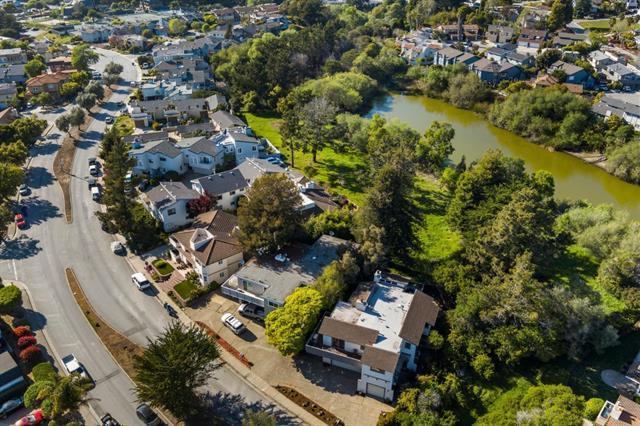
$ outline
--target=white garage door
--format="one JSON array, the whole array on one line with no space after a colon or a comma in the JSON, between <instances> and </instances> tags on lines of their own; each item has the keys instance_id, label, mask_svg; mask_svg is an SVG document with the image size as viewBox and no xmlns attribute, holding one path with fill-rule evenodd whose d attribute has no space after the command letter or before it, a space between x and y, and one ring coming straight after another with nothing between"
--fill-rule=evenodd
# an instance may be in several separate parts
<instances>
[{"instance_id":1,"label":"white garage door","mask_svg":"<svg viewBox=\"0 0 640 426\"><path fill-rule=\"evenodd\" d=\"M385 398L385 388L380 386L368 383L367 384L367 389L366 393L375 397L377 397L383 399Z\"/></svg>"}]
</instances>

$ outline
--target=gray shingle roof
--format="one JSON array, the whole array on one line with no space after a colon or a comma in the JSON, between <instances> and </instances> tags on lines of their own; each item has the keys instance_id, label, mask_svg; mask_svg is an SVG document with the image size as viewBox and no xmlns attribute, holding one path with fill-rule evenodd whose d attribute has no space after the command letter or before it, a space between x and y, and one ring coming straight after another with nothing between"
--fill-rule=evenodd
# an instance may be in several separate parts
<instances>
[{"instance_id":1,"label":"gray shingle roof","mask_svg":"<svg viewBox=\"0 0 640 426\"><path fill-rule=\"evenodd\" d=\"M197 182L205 192L215 196L223 194L228 192L245 188L249 185L243 175L238 170L234 169L228 171L214 174L192 180L193 183Z\"/></svg>"},{"instance_id":2,"label":"gray shingle roof","mask_svg":"<svg viewBox=\"0 0 640 426\"><path fill-rule=\"evenodd\" d=\"M217 111L211 115L211 120L215 123L222 129L226 129L234 127L241 127L247 125L240 118L226 111L221 110Z\"/></svg>"},{"instance_id":3,"label":"gray shingle roof","mask_svg":"<svg viewBox=\"0 0 640 426\"><path fill-rule=\"evenodd\" d=\"M144 194L158 209L168 204L171 204L178 200L189 200L199 198L199 193L187 187L181 182L159 182L161 183Z\"/></svg>"},{"instance_id":4,"label":"gray shingle roof","mask_svg":"<svg viewBox=\"0 0 640 426\"><path fill-rule=\"evenodd\" d=\"M157 140L146 143L139 148L130 150L130 154L135 155L146 153L157 153L165 155L171 158L174 158L181 154L181 151L172 143L165 140Z\"/></svg>"}]
</instances>

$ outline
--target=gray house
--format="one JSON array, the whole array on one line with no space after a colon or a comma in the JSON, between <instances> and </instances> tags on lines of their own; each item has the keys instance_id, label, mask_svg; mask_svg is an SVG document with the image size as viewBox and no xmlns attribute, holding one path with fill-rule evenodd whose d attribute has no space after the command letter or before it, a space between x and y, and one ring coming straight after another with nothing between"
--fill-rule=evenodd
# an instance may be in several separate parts
<instances>
[{"instance_id":1,"label":"gray house","mask_svg":"<svg viewBox=\"0 0 640 426\"><path fill-rule=\"evenodd\" d=\"M469 69L473 72L483 81L491 85L495 85L504 80L516 80L520 78L523 72L518 67L507 62L495 62L485 58L483 58L471 65Z\"/></svg>"}]
</instances>

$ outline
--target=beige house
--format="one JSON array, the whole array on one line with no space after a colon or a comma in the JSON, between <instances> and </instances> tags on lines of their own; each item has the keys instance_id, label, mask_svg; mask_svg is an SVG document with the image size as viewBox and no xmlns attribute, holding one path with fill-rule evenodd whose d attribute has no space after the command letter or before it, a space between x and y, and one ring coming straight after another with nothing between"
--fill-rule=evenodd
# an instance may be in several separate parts
<instances>
[{"instance_id":1,"label":"beige house","mask_svg":"<svg viewBox=\"0 0 640 426\"><path fill-rule=\"evenodd\" d=\"M177 262L181 262L188 265L199 275L202 285L207 285L214 281L220 283L224 282L240 268L244 263L242 247L239 242L232 234L237 225L237 220L235 216L220 210L214 210L201 214L196 218L192 227L188 229L174 233L170 236L169 241L173 248L170 252L172 259Z\"/></svg>"}]
</instances>

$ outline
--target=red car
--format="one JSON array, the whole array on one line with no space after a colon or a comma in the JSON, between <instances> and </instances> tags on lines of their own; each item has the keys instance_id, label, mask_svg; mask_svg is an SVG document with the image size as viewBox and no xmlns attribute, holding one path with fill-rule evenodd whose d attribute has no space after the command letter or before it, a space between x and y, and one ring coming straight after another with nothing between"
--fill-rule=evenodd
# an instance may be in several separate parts
<instances>
[{"instance_id":1,"label":"red car","mask_svg":"<svg viewBox=\"0 0 640 426\"><path fill-rule=\"evenodd\" d=\"M43 411L40 409L36 409L30 413L26 416L17 421L13 426L24 426L39 425L44 419Z\"/></svg>"},{"instance_id":2,"label":"red car","mask_svg":"<svg viewBox=\"0 0 640 426\"><path fill-rule=\"evenodd\" d=\"M15 215L15 220L16 226L20 229L24 229L22 228L26 227L26 220L23 214L19 213Z\"/></svg>"}]
</instances>

